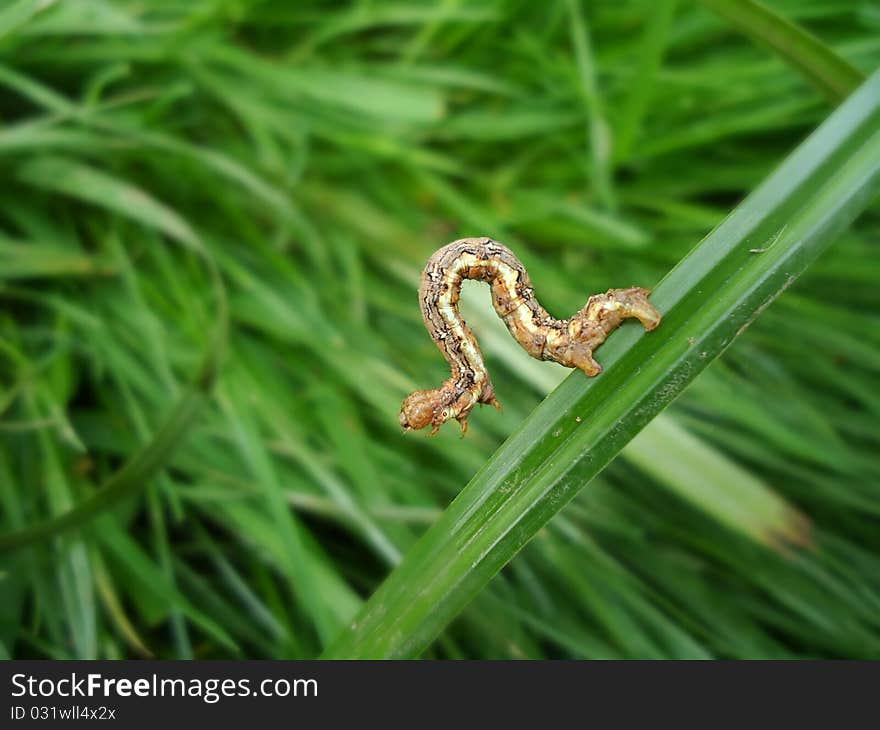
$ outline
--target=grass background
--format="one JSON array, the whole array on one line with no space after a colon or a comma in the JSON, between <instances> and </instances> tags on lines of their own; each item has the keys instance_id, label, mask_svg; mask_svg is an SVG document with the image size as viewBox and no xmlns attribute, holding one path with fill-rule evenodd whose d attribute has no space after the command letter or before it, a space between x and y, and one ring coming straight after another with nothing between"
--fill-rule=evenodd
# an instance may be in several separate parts
<instances>
[{"instance_id":1,"label":"grass background","mask_svg":"<svg viewBox=\"0 0 880 730\"><path fill-rule=\"evenodd\" d=\"M707 10L672 0L541 4L516 1L419 3L111 2L9 2L0 11L0 441L0 527L8 533L80 505L163 425L177 403L217 378L212 397L193 418L182 410L152 456L161 473L77 529L0 557L0 655L20 657L312 657L320 653L442 509L566 371L528 358L505 334L481 288L470 286L465 301L505 409L476 411L464 441L451 426L434 439L401 434L395 414L404 395L445 379L447 367L424 331L414 293L421 265L436 247L461 235L492 235L520 253L548 310L567 317L592 293L614 286L653 285L832 110L833 103L767 49L752 44ZM503 571L424 656L436 657L880 657L880 473L877 213L868 213ZM880 65L880 14L870 1L771 2L866 74ZM229 345L217 350L217 332L225 329Z\"/></svg>"}]
</instances>

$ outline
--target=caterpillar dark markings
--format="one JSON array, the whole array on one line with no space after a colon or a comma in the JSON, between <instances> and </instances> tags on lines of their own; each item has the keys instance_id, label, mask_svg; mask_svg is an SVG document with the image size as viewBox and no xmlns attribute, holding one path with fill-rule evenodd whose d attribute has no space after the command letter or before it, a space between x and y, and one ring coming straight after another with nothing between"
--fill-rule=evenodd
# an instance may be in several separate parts
<instances>
[{"instance_id":1,"label":"caterpillar dark markings","mask_svg":"<svg viewBox=\"0 0 880 730\"><path fill-rule=\"evenodd\" d=\"M478 403L500 406L474 334L459 313L458 305L462 281L467 278L490 283L493 307L518 343L534 358L558 362L567 367L578 367L590 378L602 372L592 353L625 318L637 318L649 332L659 325L662 316L647 300L649 291L642 288L614 289L591 297L583 308L567 320L558 320L549 315L535 297L529 276L519 259L505 246L489 238L467 238L452 242L435 252L428 261L421 278L419 296L423 318L429 333L451 367L451 377L438 388L413 392L404 400L399 418L405 430L416 430L432 425L432 436L446 420L457 419L464 434L471 409Z\"/></svg>"}]
</instances>

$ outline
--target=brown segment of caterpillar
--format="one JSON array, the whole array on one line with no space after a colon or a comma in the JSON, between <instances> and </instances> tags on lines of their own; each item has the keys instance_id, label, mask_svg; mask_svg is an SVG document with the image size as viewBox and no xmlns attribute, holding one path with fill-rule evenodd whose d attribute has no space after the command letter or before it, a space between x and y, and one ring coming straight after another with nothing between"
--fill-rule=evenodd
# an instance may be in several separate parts
<instances>
[{"instance_id":1,"label":"brown segment of caterpillar","mask_svg":"<svg viewBox=\"0 0 880 730\"><path fill-rule=\"evenodd\" d=\"M458 421L464 434L470 412L477 403L500 406L474 334L459 313L458 304L462 282L466 279L485 281L491 285L493 306L519 344L535 359L555 361L567 367L578 368L591 377L601 373L601 367L593 358L593 351L627 318L637 318L647 331L655 329L661 321L661 314L648 301L649 290L638 287L615 289L591 297L582 309L566 320L555 319L537 302L527 271L517 257L505 246L488 237L459 239L442 247L431 256L422 274L419 292L422 315L429 333L451 367L451 377L438 388L413 392L404 400L399 416L401 426L408 431L432 426L431 435L436 434L442 424L451 419Z\"/></svg>"}]
</instances>

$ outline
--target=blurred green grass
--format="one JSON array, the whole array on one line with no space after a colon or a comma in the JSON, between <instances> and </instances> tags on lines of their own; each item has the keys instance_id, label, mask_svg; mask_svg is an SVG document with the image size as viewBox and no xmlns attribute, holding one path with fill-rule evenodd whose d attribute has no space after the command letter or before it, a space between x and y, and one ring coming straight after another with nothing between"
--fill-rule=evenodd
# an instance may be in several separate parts
<instances>
[{"instance_id":1,"label":"blurred green grass","mask_svg":"<svg viewBox=\"0 0 880 730\"><path fill-rule=\"evenodd\" d=\"M433 439L401 435L395 413L405 393L443 380L447 368L425 333L414 294L420 266L435 247L460 235L492 235L520 252L548 309L563 317L608 286L652 285L831 110L827 100L784 62L739 36L708 11L668 1L537 4L510 1L445 3L15 2L0 10L0 196L0 509L5 533L62 513L86 499L159 428L203 364L224 307L211 271L218 270L229 302L229 337L213 399L163 459L164 468L145 489L83 527L0 561L0 655L57 657L311 657L319 654L391 568L564 371L529 359L497 335L475 301L471 309L505 412L476 412L466 440L449 429ZM499 575L427 654L436 657L880 657L878 362L877 212L866 215L641 437L654 440L613 463ZM880 18L868 1L772 2L781 15L803 24L865 74L880 65ZM725 505L725 483L782 506L781 538L761 540L768 515ZM695 464L644 460L665 438L692 446Z\"/></svg>"}]
</instances>

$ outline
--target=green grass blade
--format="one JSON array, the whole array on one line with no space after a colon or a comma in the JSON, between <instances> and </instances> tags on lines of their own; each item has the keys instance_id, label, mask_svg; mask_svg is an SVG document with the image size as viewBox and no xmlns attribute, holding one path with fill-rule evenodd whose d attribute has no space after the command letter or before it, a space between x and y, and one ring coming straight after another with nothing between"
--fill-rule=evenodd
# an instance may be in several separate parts
<instances>
[{"instance_id":1,"label":"green grass blade","mask_svg":"<svg viewBox=\"0 0 880 730\"><path fill-rule=\"evenodd\" d=\"M174 212L138 188L78 162L61 158L43 158L24 166L20 172L22 179L34 185L117 212L164 233L185 247L194 250L202 259L209 273L216 302L216 318L197 373L171 408L170 412L150 440L110 477L95 495L64 513L16 532L0 535L0 553L28 546L84 524L125 498L143 489L154 475L169 462L177 445L193 424L215 383L225 348L229 319L225 288L213 258L190 225Z\"/></svg>"},{"instance_id":2,"label":"green grass blade","mask_svg":"<svg viewBox=\"0 0 880 730\"><path fill-rule=\"evenodd\" d=\"M19 0L8 5L0 11L0 38L11 34L28 21L38 13L45 10L50 6L54 4L57 0Z\"/></svg>"},{"instance_id":3,"label":"green grass blade","mask_svg":"<svg viewBox=\"0 0 880 730\"><path fill-rule=\"evenodd\" d=\"M805 29L755 0L699 0L703 5L713 10L751 38L769 46L810 81L834 104L845 98L864 81L864 77L860 71Z\"/></svg>"},{"instance_id":4,"label":"green grass blade","mask_svg":"<svg viewBox=\"0 0 880 730\"><path fill-rule=\"evenodd\" d=\"M765 485L750 471L727 459L667 416L661 415L635 437L625 450L625 457L642 471L650 475L682 498L716 518L719 522L759 543L782 550L789 544L801 546L810 544L810 522Z\"/></svg>"},{"instance_id":5,"label":"green grass blade","mask_svg":"<svg viewBox=\"0 0 880 730\"><path fill-rule=\"evenodd\" d=\"M634 464L658 483L728 527L760 543L779 549L787 543L802 545L810 543L809 523L801 513L773 491L771 486L680 425L675 417L669 414L660 414L622 450L621 458ZM503 322L496 316L490 301L476 295L475 288L462 293L462 306L467 321L475 326L488 350L518 373L522 380L546 396L562 381L565 371L550 364L527 357L509 335Z\"/></svg>"},{"instance_id":6,"label":"green grass blade","mask_svg":"<svg viewBox=\"0 0 880 730\"><path fill-rule=\"evenodd\" d=\"M172 410L164 424L159 428L150 441L117 472L112 475L94 496L58 516L12 533L0 535L0 554L35 544L72 528L81 526L121 500L141 490L156 473L167 464L176 445L192 425L205 399L205 393L195 384L185 393Z\"/></svg>"},{"instance_id":7,"label":"green grass blade","mask_svg":"<svg viewBox=\"0 0 880 730\"><path fill-rule=\"evenodd\" d=\"M19 171L20 179L36 187L56 192L95 204L141 222L162 232L184 245L197 250L203 249L197 236L187 223L172 210L136 187L89 166L61 157L35 159L23 165Z\"/></svg>"},{"instance_id":8,"label":"green grass blade","mask_svg":"<svg viewBox=\"0 0 880 730\"><path fill-rule=\"evenodd\" d=\"M636 326L626 326L612 337L601 353L604 375L588 381L575 372L550 395L492 457L366 604L362 611L325 654L327 658L401 658L417 656L513 556L716 357L793 281L874 198L880 176L880 75L876 73L782 164L782 165L671 271L656 289L652 299L665 316L660 330L646 337Z\"/></svg>"}]
</instances>

